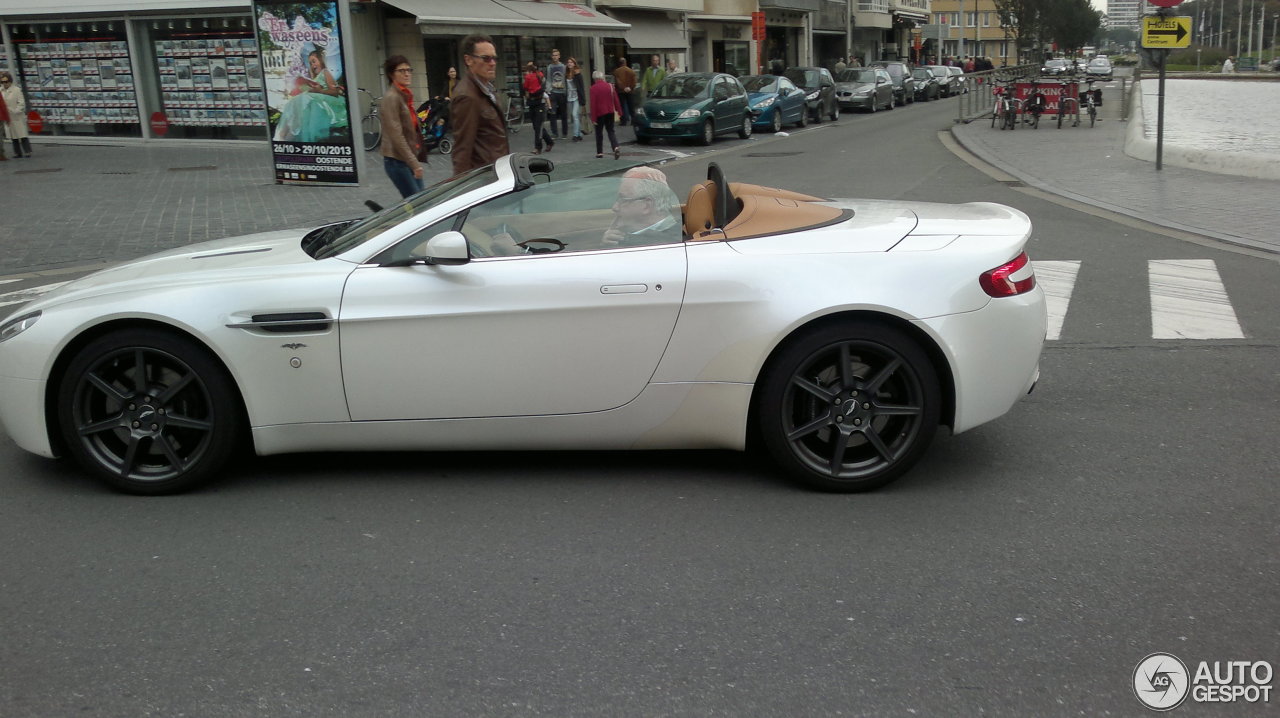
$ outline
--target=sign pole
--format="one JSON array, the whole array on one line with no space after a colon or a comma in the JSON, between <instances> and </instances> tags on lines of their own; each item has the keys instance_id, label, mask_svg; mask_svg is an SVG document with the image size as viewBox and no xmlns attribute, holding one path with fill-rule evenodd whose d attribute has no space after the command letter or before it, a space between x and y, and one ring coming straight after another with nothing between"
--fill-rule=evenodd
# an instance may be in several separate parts
<instances>
[{"instance_id":1,"label":"sign pole","mask_svg":"<svg viewBox=\"0 0 1280 718\"><path fill-rule=\"evenodd\" d=\"M1188 47L1192 31L1190 17L1173 17L1172 8L1180 4L1183 0L1147 0L1158 7L1155 17L1144 17L1143 26L1142 47L1150 51L1149 57L1158 70L1158 97L1156 147L1156 171L1162 170L1166 69L1171 47Z\"/></svg>"}]
</instances>

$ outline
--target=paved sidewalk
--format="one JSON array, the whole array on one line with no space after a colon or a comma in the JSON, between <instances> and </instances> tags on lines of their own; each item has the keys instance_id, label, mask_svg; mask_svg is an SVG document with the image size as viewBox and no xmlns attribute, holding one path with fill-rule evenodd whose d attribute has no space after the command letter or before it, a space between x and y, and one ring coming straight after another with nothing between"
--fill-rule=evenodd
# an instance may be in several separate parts
<instances>
[{"instance_id":1,"label":"paved sidewalk","mask_svg":"<svg viewBox=\"0 0 1280 718\"><path fill-rule=\"evenodd\" d=\"M1273 207L1280 190L1280 181L1239 177L1168 166L1157 172L1154 163L1132 158L1124 154L1124 142L1130 123L1142 120L1120 121L1120 103L1108 97L1096 126L1090 129L1087 119L1078 127L1056 128L1056 117L1045 115L1038 130L1021 126L1013 131L993 129L989 118L954 126L951 133L967 150L1030 186L1074 200L1160 225L1268 252L1280 253L1280 232L1276 227Z\"/></svg>"},{"instance_id":2,"label":"paved sidewalk","mask_svg":"<svg viewBox=\"0 0 1280 718\"><path fill-rule=\"evenodd\" d=\"M44 142L36 138L33 158L0 161L0 276L116 262L175 247L213 239L275 229L310 226L369 213L363 202L371 199L385 206L401 199L384 172L380 153L367 153L363 187L311 187L275 184L266 143L139 144L128 146L80 145ZM613 166L612 153L597 161L592 134L580 142L559 141L547 156L555 162L586 161ZM660 147L642 148L634 143L631 127L618 128L626 161L646 157L661 159L676 156ZM432 154L424 176L429 185L452 175L450 157ZM509 139L514 151L532 151L532 131L527 125Z\"/></svg>"}]
</instances>

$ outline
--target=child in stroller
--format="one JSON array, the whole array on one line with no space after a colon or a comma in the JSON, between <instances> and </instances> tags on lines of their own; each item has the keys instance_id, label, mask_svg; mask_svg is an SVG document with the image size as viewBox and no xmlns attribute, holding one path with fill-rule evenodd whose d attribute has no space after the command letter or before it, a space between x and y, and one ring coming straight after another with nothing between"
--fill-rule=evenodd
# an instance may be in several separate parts
<instances>
[{"instance_id":1,"label":"child in stroller","mask_svg":"<svg viewBox=\"0 0 1280 718\"><path fill-rule=\"evenodd\" d=\"M446 155L450 154L452 149L452 139L448 136L449 130L449 98L443 97L436 97L421 104L417 110L420 130L422 134L423 148L428 152L433 149L438 149L441 154Z\"/></svg>"}]
</instances>

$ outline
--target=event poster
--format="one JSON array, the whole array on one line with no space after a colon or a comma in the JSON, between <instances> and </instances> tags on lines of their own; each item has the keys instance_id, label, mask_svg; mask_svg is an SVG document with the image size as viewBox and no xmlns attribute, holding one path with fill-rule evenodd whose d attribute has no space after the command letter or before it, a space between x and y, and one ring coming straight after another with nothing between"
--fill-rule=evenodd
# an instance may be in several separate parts
<instances>
[{"instance_id":1,"label":"event poster","mask_svg":"<svg viewBox=\"0 0 1280 718\"><path fill-rule=\"evenodd\" d=\"M358 184L356 157L348 107L339 2L279 2L275 0L255 0L254 8L276 181L283 184Z\"/></svg>"}]
</instances>

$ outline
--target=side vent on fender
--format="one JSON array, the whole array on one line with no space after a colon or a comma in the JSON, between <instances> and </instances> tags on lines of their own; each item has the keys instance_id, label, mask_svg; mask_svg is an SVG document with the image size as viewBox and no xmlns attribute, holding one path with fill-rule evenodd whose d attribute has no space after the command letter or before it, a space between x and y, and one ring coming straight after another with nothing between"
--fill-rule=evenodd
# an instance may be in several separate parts
<instances>
[{"instance_id":1,"label":"side vent on fender","mask_svg":"<svg viewBox=\"0 0 1280 718\"><path fill-rule=\"evenodd\" d=\"M282 313L256 314L252 315L249 322L243 322L226 325L230 328L252 329L272 333L284 333L317 332L326 331L331 328L332 320L323 312L286 312Z\"/></svg>"}]
</instances>

